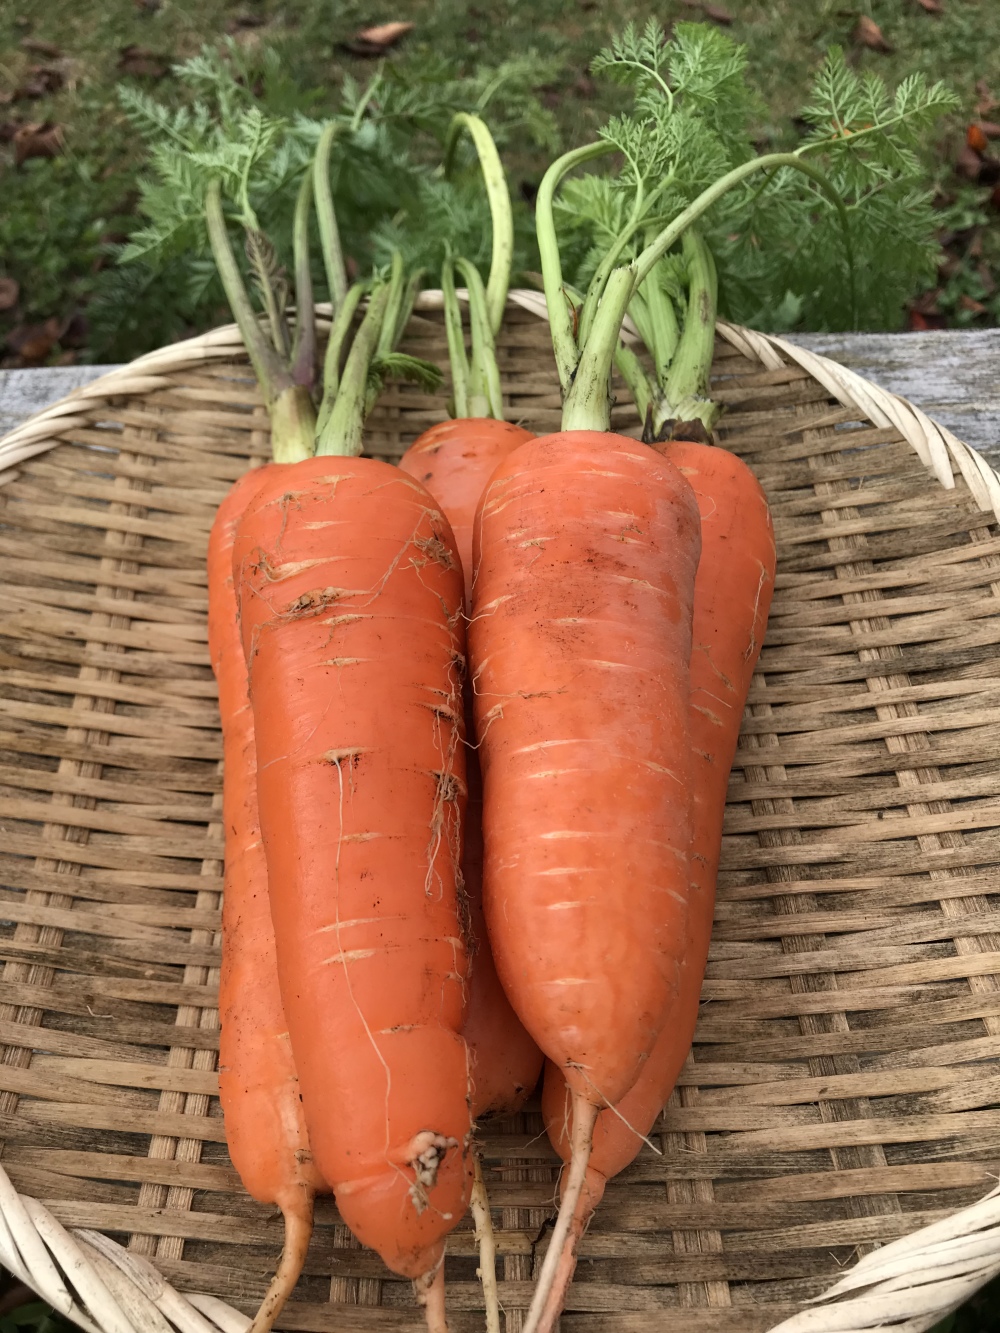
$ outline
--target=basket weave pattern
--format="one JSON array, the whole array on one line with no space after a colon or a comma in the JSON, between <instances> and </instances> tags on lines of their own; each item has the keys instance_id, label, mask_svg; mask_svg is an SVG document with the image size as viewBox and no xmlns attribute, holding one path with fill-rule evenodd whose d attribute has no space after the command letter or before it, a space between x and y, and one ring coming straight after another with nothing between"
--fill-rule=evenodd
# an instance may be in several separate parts
<instances>
[{"instance_id":1,"label":"basket weave pattern","mask_svg":"<svg viewBox=\"0 0 1000 1333\"><path fill-rule=\"evenodd\" d=\"M996 1182L1000 1161L1000 875L1000 537L993 515L1000 493L994 473L932 431L920 446L903 440L890 404L844 407L812 368L742 330L723 330L714 371L714 395L726 405L720 438L753 466L771 501L778 545L777 594L732 776L715 930L695 1051L647 1148L609 1190L588 1234L563 1333L714 1333L763 1333L828 1289L848 1262L975 1202ZM205 633L205 544L215 508L234 478L269 451L268 422L235 347L218 340L202 353L165 351L154 370L87 391L53 415L63 439L54 447L29 434L5 456L0 519L0 871L0 1133L3 1165L17 1191L40 1199L65 1227L113 1235L182 1290L213 1294L248 1312L256 1306L282 1242L279 1215L248 1200L228 1162L215 1089L222 836L220 743ZM557 1171L536 1110L482 1130L508 1333L517 1333L529 1297L533 1250L553 1201ZM418 1329L410 1289L355 1243L324 1199L305 1275L281 1329ZM540 431L558 428L560 402L546 327L531 311L513 305L499 347L510 418ZM369 451L390 460L443 413L443 400L404 386L388 391L370 424ZM483 1324L470 1224L449 1243L448 1280L455 1333ZM441 320L427 308L412 320L406 349L446 362ZM634 413L623 399L613 424L634 431Z\"/></svg>"}]
</instances>

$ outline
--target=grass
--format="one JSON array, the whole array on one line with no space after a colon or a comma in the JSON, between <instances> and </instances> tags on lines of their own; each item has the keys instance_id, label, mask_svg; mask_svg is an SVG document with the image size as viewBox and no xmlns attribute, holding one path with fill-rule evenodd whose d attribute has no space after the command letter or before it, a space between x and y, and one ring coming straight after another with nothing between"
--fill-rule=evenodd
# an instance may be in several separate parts
<instances>
[{"instance_id":1,"label":"grass","mask_svg":"<svg viewBox=\"0 0 1000 1333\"><path fill-rule=\"evenodd\" d=\"M625 17L671 19L705 17L697 5L676 0L657 5L638 0L611 9L596 0L414 0L398 6L383 0L269 0L106 0L100 5L53 5L50 0L13 0L0 11L0 99L36 78L39 64L62 86L39 98L0 105L0 126L8 137L19 124L48 122L62 127L64 150L53 158L33 158L14 169L11 148L0 149L0 171L5 207L0 223L0 271L19 283L19 302L0 317L0 337L8 338L4 364L125 357L221 316L213 307L198 311L191 325L165 333L154 308L138 307L126 334L87 326L86 305L102 288L109 244L124 237L134 223L135 182L142 151L115 100L116 83L130 80L170 101L175 85L168 67L228 33L247 49L265 43L281 50L289 74L289 101L321 108L345 70L366 78L372 63L346 53L341 44L365 24L402 16L416 28L391 57L403 70L443 59L466 69L522 53L526 40L553 63L552 82L543 92L569 146L590 136L607 112L609 92L587 74L589 59ZM1000 90L1000 7L995 0L940 0L942 14L927 13L919 0L828 0L803 6L798 0L726 0L730 33L748 47L754 77L767 101L769 119L759 127L762 144L794 143L795 127L789 120L828 44L843 43L861 67L871 66L894 82L915 69L945 80L962 96L963 112L927 150L942 205L943 250L940 282L909 311L885 311L884 327L986 325L1000 322L1000 209L991 202L991 187L956 176L952 169L985 88ZM539 153L524 148L508 155L514 181L529 198L544 165ZM892 51L872 50L851 39L862 17L875 22ZM57 54L47 55L26 43L50 43Z\"/></svg>"}]
</instances>

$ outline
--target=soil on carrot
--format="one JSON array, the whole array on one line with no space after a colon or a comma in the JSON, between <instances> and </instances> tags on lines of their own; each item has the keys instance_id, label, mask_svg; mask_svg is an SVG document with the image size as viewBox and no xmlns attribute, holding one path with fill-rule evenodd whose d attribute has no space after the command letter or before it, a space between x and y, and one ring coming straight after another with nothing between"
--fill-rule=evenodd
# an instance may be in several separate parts
<instances>
[{"instance_id":1,"label":"soil on carrot","mask_svg":"<svg viewBox=\"0 0 1000 1333\"><path fill-rule=\"evenodd\" d=\"M337 0L105 0L101 5L55 6L48 0L13 0L0 15L0 179L5 202L0 228L0 365L21 366L123 358L211 324L225 313L207 302L196 307L183 328L165 323L161 292L129 292L133 310L126 337L91 304L107 283L110 249L136 226L136 177L142 166L142 148L116 100L116 86L125 81L169 102L176 96L172 65L229 36L249 56L273 49L283 58L278 100L293 108L322 112L345 72L364 82L382 58L401 72L438 67L442 78L523 56L528 46L552 64L540 97L557 121L566 147L589 137L608 111L615 93L589 74L589 60L627 18L717 22L748 47L754 76L770 112L760 131L762 145L794 144L798 126L790 119L828 45L839 42L859 68L871 67L893 82L916 70L947 81L962 98L963 109L927 148L941 210L939 280L902 310L885 311L882 328L989 326L1000 322L1000 7L992 0L830 0L804 6L794 0L668 0L664 5L630 0L610 11L596 0L410 0ZM531 200L544 162L525 131L523 144L511 143L505 154L524 198Z\"/></svg>"}]
</instances>

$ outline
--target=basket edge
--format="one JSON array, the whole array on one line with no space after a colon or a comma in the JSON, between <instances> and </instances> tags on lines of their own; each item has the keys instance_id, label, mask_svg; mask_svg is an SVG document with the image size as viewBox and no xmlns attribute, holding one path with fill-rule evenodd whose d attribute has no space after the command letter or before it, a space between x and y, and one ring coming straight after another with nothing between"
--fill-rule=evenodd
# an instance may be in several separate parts
<instances>
[{"instance_id":1,"label":"basket edge","mask_svg":"<svg viewBox=\"0 0 1000 1333\"><path fill-rule=\"evenodd\" d=\"M956 488L956 466L979 509L1000 521L1000 475L985 458L906 399L892 393L837 362L773 335L719 320L717 332L743 355L756 359L766 370L783 367L782 355L802 367L843 405L879 426L896 428L943 488ZM164 375L182 368L231 357L244 348L237 326L233 323L147 353L93 381L32 415L0 440L0 485L13 477L17 465L54 447L64 436L83 424L78 414L109 398L148 392L167 385ZM515 288L508 293L508 303L546 320L545 296L536 290ZM416 311L438 310L443 303L440 290L430 289L420 293L414 307ZM624 330L629 341L638 335L628 319ZM320 318L329 318L329 304L316 307Z\"/></svg>"}]
</instances>

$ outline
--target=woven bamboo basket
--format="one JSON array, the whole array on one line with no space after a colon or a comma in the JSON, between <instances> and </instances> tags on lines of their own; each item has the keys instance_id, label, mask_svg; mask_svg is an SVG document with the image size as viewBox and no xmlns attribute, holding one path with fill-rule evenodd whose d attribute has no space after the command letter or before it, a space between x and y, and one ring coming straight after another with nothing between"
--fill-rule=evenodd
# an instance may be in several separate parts
<instances>
[{"instance_id":1,"label":"woven bamboo basket","mask_svg":"<svg viewBox=\"0 0 1000 1333\"><path fill-rule=\"evenodd\" d=\"M767 1330L925 1329L1000 1269L1000 1197L985 1197L1000 1172L1000 876L1000 480L981 459L914 409L838 366L773 338L722 325L712 391L726 406L720 439L754 467L772 502L779 552L777 593L732 777L715 930L695 1049L646 1149L613 1184L586 1238L562 1333L763 1333ZM204 553L214 509L235 477L268 452L267 421L232 327L141 358L36 417L0 444L0 548L5 566L0 629L0 1140L0 1261L85 1327L107 1333L238 1333L263 1291L282 1242L279 1215L246 1197L228 1161L215 1088L221 872L220 753L214 686L206 654ZM555 1193L558 1170L535 1108L482 1130L507 1333L518 1333ZM305 1274L278 1327L353 1332L420 1328L409 1287L358 1246L324 1199ZM558 426L559 393L540 299L514 292L499 351L511 418L542 432ZM444 400L404 387L388 391L370 426L369 449L388 460L444 412ZM483 1327L473 1236L468 1223L450 1240L447 1274L455 1333ZM434 293L426 293L408 331L409 348L444 363L447 349ZM614 425L634 432L636 416L623 395Z\"/></svg>"}]
</instances>

